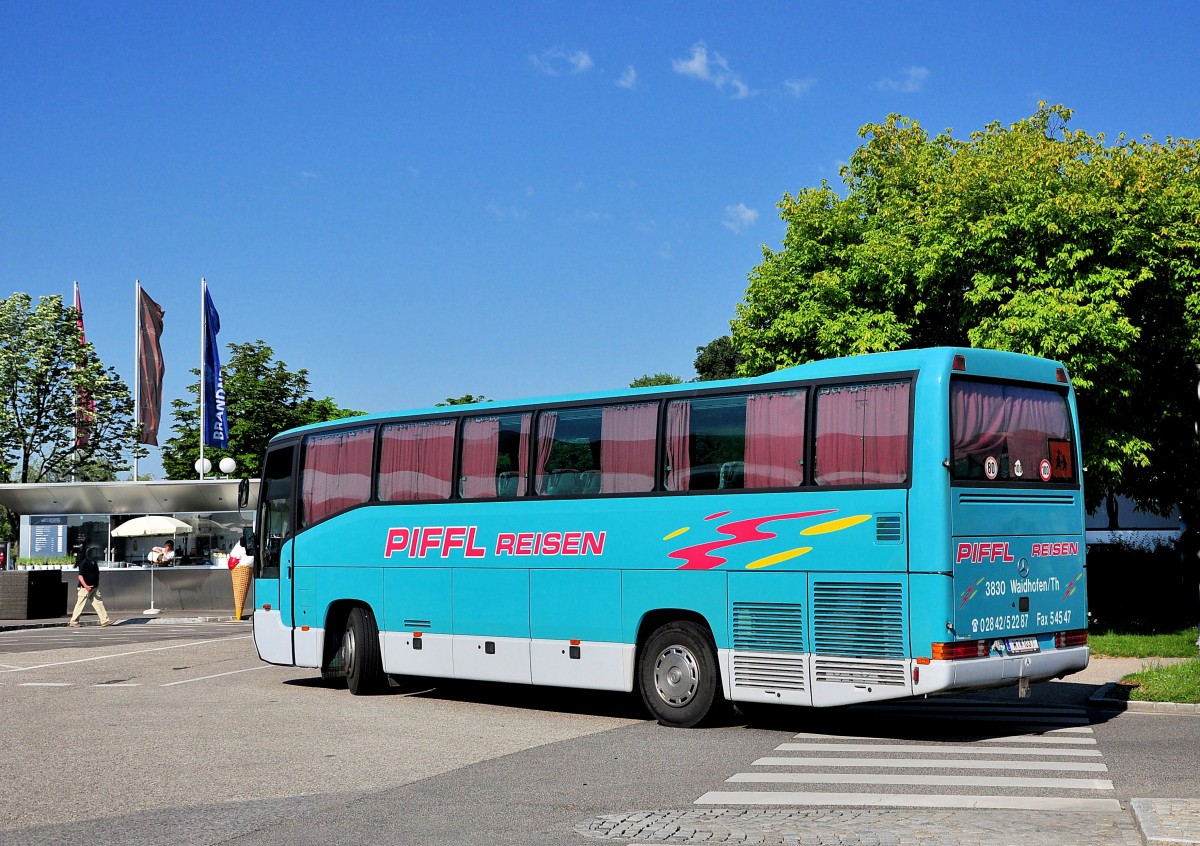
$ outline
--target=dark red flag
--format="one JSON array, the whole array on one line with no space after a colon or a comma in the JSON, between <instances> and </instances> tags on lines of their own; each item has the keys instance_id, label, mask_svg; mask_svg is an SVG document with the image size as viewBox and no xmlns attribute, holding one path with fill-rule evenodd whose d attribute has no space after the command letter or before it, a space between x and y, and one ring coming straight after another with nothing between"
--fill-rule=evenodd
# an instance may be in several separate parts
<instances>
[{"instance_id":1,"label":"dark red flag","mask_svg":"<svg viewBox=\"0 0 1200 846\"><path fill-rule=\"evenodd\" d=\"M91 427L95 414L95 404L85 387L77 390L76 428L76 446L85 447L89 442ZM78 315L79 336L81 345L86 344L83 316L83 311L78 283L74 283L74 307Z\"/></svg>"},{"instance_id":2,"label":"dark red flag","mask_svg":"<svg viewBox=\"0 0 1200 846\"><path fill-rule=\"evenodd\" d=\"M161 307L139 287L138 319L139 325L138 402L138 422L141 426L140 443L157 446L157 435L161 412L163 377L165 371L160 344L164 313Z\"/></svg>"}]
</instances>

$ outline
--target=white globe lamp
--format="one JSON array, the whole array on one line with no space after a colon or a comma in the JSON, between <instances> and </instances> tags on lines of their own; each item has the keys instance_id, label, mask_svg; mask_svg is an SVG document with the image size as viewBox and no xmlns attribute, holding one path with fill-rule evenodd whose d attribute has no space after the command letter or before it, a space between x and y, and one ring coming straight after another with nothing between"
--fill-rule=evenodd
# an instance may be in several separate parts
<instances>
[{"instance_id":1,"label":"white globe lamp","mask_svg":"<svg viewBox=\"0 0 1200 846\"><path fill-rule=\"evenodd\" d=\"M196 460L194 467L196 472L202 476L211 472L212 468L212 464L210 460L206 458Z\"/></svg>"},{"instance_id":2,"label":"white globe lamp","mask_svg":"<svg viewBox=\"0 0 1200 846\"><path fill-rule=\"evenodd\" d=\"M226 475L231 475L236 471L237 467L236 461L231 457L226 456L220 459L218 466L220 472Z\"/></svg>"}]
</instances>

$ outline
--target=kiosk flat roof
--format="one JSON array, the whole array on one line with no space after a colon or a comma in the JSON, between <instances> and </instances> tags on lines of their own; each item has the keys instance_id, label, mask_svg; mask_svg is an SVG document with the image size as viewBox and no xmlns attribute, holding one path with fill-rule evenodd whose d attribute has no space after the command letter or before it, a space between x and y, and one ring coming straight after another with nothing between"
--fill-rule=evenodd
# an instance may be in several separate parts
<instances>
[{"instance_id":1,"label":"kiosk flat roof","mask_svg":"<svg viewBox=\"0 0 1200 846\"><path fill-rule=\"evenodd\" d=\"M210 511L238 511L238 479L219 478L202 480L0 484L0 504L21 515L90 514L143 514ZM250 499L246 508L252 510L257 503L259 481L253 478L250 482Z\"/></svg>"}]
</instances>

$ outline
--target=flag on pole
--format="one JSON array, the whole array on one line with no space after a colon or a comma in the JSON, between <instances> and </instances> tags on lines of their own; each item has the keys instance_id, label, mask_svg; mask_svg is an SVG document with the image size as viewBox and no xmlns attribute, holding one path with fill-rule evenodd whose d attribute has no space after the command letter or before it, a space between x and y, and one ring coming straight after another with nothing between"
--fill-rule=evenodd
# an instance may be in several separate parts
<instances>
[{"instance_id":1,"label":"flag on pole","mask_svg":"<svg viewBox=\"0 0 1200 846\"><path fill-rule=\"evenodd\" d=\"M77 391L77 403L75 427L76 447L85 447L89 443L91 426L95 415L95 403L91 398L86 388L81 387ZM77 313L77 321L79 329L79 337L81 345L86 345L83 315L83 310L79 288L77 280L74 284L74 307Z\"/></svg>"},{"instance_id":2,"label":"flag on pole","mask_svg":"<svg viewBox=\"0 0 1200 846\"><path fill-rule=\"evenodd\" d=\"M138 321L139 327L138 398L138 422L141 426L140 443L157 446L157 435L161 413L163 376L165 371L160 342L163 326L164 310L139 287Z\"/></svg>"},{"instance_id":3,"label":"flag on pole","mask_svg":"<svg viewBox=\"0 0 1200 846\"><path fill-rule=\"evenodd\" d=\"M217 335L220 330L220 318L205 284L204 291L204 319L205 325L203 359L203 410L202 417L204 424L203 445L221 448L228 448L228 424L226 402L217 341Z\"/></svg>"}]
</instances>

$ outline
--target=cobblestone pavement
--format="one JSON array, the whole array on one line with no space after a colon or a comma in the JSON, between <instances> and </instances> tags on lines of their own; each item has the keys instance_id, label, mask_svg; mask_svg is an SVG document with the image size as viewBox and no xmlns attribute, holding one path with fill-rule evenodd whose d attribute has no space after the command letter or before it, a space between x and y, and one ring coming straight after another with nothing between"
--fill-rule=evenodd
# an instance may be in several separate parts
<instances>
[{"instance_id":1,"label":"cobblestone pavement","mask_svg":"<svg viewBox=\"0 0 1200 846\"><path fill-rule=\"evenodd\" d=\"M816 808L794 809L707 809L651 811L595 817L575 825L580 836L629 842L744 844L815 846L1023 846L1142 846L1143 842L1129 814L1108 815L984 810L980 811Z\"/></svg>"},{"instance_id":2,"label":"cobblestone pavement","mask_svg":"<svg viewBox=\"0 0 1200 846\"><path fill-rule=\"evenodd\" d=\"M1178 846L1187 846L1191 844L1200 844L1200 799L1138 799L1131 800L1133 812L1148 846L1164 846L1169 843Z\"/></svg>"}]
</instances>

